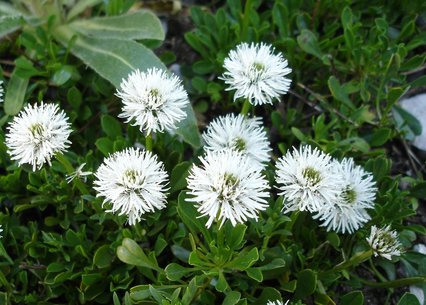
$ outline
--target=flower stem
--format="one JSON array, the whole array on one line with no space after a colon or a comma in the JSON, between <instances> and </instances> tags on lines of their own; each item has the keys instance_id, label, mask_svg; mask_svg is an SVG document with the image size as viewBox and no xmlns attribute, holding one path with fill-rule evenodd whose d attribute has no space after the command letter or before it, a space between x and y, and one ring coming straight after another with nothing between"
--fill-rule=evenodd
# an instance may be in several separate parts
<instances>
[{"instance_id":1,"label":"flower stem","mask_svg":"<svg viewBox=\"0 0 426 305\"><path fill-rule=\"evenodd\" d=\"M67 173L67 174L71 174L74 172L74 168L73 167L67 158L61 153L56 153L55 156L58 161L63 165ZM73 182L74 184L79 190L83 195L88 195L89 193L88 189L87 189L85 184L81 181L77 179L74 179Z\"/></svg>"},{"instance_id":2,"label":"flower stem","mask_svg":"<svg viewBox=\"0 0 426 305\"><path fill-rule=\"evenodd\" d=\"M251 105L249 100L247 98L244 102L241 112L241 114L247 116L248 112L249 112L250 108Z\"/></svg>"},{"instance_id":3,"label":"flower stem","mask_svg":"<svg viewBox=\"0 0 426 305\"><path fill-rule=\"evenodd\" d=\"M145 141L146 141L145 143L145 147L147 151L151 151L153 150L153 146L152 133L150 133L146 136Z\"/></svg>"},{"instance_id":4,"label":"flower stem","mask_svg":"<svg viewBox=\"0 0 426 305\"><path fill-rule=\"evenodd\" d=\"M251 0L246 0L244 11L242 27L241 32L241 38L240 36L241 41L247 41L248 39L248 28L250 16L250 10L252 2Z\"/></svg>"},{"instance_id":5,"label":"flower stem","mask_svg":"<svg viewBox=\"0 0 426 305\"><path fill-rule=\"evenodd\" d=\"M351 277L353 277L360 281L362 283L368 286L374 287L387 288L395 288L412 285L424 283L426 283L426 278L424 277L415 277L403 278L395 280L383 282L373 282L365 280L364 279L359 277L354 274L351 274Z\"/></svg>"},{"instance_id":6,"label":"flower stem","mask_svg":"<svg viewBox=\"0 0 426 305\"><path fill-rule=\"evenodd\" d=\"M349 267L355 266L367 260L372 256L373 252L371 249L360 253L358 253L351 257L350 259L343 262L337 265L332 269L335 271L340 271Z\"/></svg>"}]
</instances>

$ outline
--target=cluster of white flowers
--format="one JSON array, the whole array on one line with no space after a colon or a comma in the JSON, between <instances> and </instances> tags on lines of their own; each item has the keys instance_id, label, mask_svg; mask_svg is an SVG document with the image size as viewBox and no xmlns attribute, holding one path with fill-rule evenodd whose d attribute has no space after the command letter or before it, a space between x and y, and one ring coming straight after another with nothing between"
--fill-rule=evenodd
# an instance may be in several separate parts
<instances>
[{"instance_id":1,"label":"cluster of white flowers","mask_svg":"<svg viewBox=\"0 0 426 305\"><path fill-rule=\"evenodd\" d=\"M398 239L398 235L396 231L391 231L390 226L386 226L382 228L377 228L374 224L371 228L370 236L367 239L367 241L373 250L375 256L381 256L391 261L392 256L400 256L402 252L402 246Z\"/></svg>"},{"instance_id":2,"label":"cluster of white flowers","mask_svg":"<svg viewBox=\"0 0 426 305\"><path fill-rule=\"evenodd\" d=\"M352 159L344 159L340 162L317 149L313 149L309 146L303 146L298 150L294 149L278 160L276 167L276 180L279 189L285 200L284 205L284 212L299 210L315 213L314 217L322 221L321 226L327 227L328 230L345 233L352 233L357 230L370 219L366 209L373 208L375 199L376 187L371 174L367 172L361 167L356 165Z\"/></svg>"},{"instance_id":3,"label":"cluster of white flowers","mask_svg":"<svg viewBox=\"0 0 426 305\"><path fill-rule=\"evenodd\" d=\"M203 135L206 154L200 158L200 166L194 165L187 179L188 187L192 196L188 201L196 204L201 216L208 216L207 228L215 221L222 225L228 218L233 226L251 219L258 219L258 213L268 207L269 188L268 183L262 171L270 159L270 143L260 118L229 114L217 118L210 123ZM371 174L366 172L351 159L335 160L330 156L308 146L303 146L298 150L290 151L277 162L276 181L281 194L285 199L283 212L298 210L311 212L329 230L352 233L370 219L366 210L373 207L376 189ZM141 220L142 214L165 208L168 176L161 161L149 151L130 148L113 154L106 158L95 174L97 179L94 183L97 196L104 197L104 203L112 207L107 211L128 216L128 223L132 225ZM123 101L122 112L119 116L136 125L148 135L154 132L171 131L177 128L177 123L186 117L185 107L189 104L188 96L179 79L165 71L154 68L143 72L136 70L123 80L117 94ZM244 96L253 105L270 104L288 91L291 81L286 77L291 71L282 55L275 53L271 45L242 43L232 50L224 63L225 72L221 78L229 85L228 90L236 90L234 100ZM70 126L64 113L55 104L42 104L26 106L9 126L6 142L11 158L21 164L28 163L39 169L57 153L65 150L69 145ZM66 178L69 183L75 178L85 179L92 172L83 170L84 162L75 172ZM0 88L0 99L3 92Z\"/></svg>"}]
</instances>

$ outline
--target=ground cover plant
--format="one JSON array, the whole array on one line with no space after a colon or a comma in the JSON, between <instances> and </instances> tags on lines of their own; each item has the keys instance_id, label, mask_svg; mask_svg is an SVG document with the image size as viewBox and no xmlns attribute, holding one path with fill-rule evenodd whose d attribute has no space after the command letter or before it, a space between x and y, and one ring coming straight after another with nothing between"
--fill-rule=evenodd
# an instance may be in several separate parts
<instances>
[{"instance_id":1,"label":"ground cover plant","mask_svg":"<svg viewBox=\"0 0 426 305\"><path fill-rule=\"evenodd\" d=\"M421 304L410 291L426 294L426 256L418 251L425 240L424 211L424 153L413 148L408 141L423 130L418 120L398 105L400 98L422 92L425 87L425 7L424 1L353 1L230 0L194 3L172 12L172 2L106 1L88 0L72 1L19 0L0 3L0 59L1 70L0 141L0 304L333 304Z\"/></svg>"}]
</instances>

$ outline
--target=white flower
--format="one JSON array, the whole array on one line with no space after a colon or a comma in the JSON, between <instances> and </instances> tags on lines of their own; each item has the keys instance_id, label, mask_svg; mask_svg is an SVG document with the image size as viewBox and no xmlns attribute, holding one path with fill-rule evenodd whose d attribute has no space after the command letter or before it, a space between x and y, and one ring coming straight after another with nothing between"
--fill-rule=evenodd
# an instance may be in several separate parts
<instances>
[{"instance_id":1,"label":"white flower","mask_svg":"<svg viewBox=\"0 0 426 305\"><path fill-rule=\"evenodd\" d=\"M218 151L230 149L241 152L241 154L246 155L253 161L263 168L265 163L269 161L270 157L269 153L271 150L266 132L262 126L262 122L260 118L248 118L240 114L236 115L231 114L219 117L209 124L205 133L203 134L203 138L206 144L205 149L209 151Z\"/></svg>"},{"instance_id":2,"label":"white flower","mask_svg":"<svg viewBox=\"0 0 426 305\"><path fill-rule=\"evenodd\" d=\"M2 230L2 226L0 223L0 238L4 237L2 236L3 228Z\"/></svg>"},{"instance_id":3,"label":"white flower","mask_svg":"<svg viewBox=\"0 0 426 305\"><path fill-rule=\"evenodd\" d=\"M332 169L331 156L323 153L316 148L312 150L311 146L302 146L299 151L294 148L292 152L289 151L277 161L276 180L279 189L285 200L283 209L285 213L296 210L314 212L329 208L333 203L339 192L340 181L333 175Z\"/></svg>"},{"instance_id":4,"label":"white flower","mask_svg":"<svg viewBox=\"0 0 426 305\"><path fill-rule=\"evenodd\" d=\"M271 301L269 299L266 305L287 305L289 301L288 299L287 302L285 304L281 301L277 300L275 301Z\"/></svg>"},{"instance_id":5,"label":"white flower","mask_svg":"<svg viewBox=\"0 0 426 305\"><path fill-rule=\"evenodd\" d=\"M122 118L127 118L126 123L133 121L135 126L139 126L141 131L146 131L147 134L158 131L162 132L165 130L172 131L176 128L176 124L187 116L184 109L189 103L188 97L178 77L169 75L168 72L155 68L143 72L136 70L131 73L128 78L123 80L120 86L122 90L118 90L116 95L123 100L123 104L122 113L118 116Z\"/></svg>"},{"instance_id":6,"label":"white flower","mask_svg":"<svg viewBox=\"0 0 426 305\"><path fill-rule=\"evenodd\" d=\"M41 168L46 161L49 165L52 157L55 153L64 151L69 146L70 142L68 138L71 132L70 124L67 122L67 118L64 112L59 110L58 106L54 104L45 104L41 103L40 105L27 105L13 120L8 128L9 133L6 136L6 144L12 160L17 160L19 165L26 163L33 165L33 170Z\"/></svg>"},{"instance_id":7,"label":"white flower","mask_svg":"<svg viewBox=\"0 0 426 305\"><path fill-rule=\"evenodd\" d=\"M254 44L240 43L235 50L231 50L228 56L224 61L224 67L226 72L219 78L225 81L229 86L226 90L236 90L234 97L234 101L242 97L248 99L252 105L272 104L273 99L279 99L280 95L285 94L289 89L292 80L284 77L292 71L288 66L288 61L280 54L274 54L274 48L270 45L264 43Z\"/></svg>"},{"instance_id":8,"label":"white flower","mask_svg":"<svg viewBox=\"0 0 426 305\"><path fill-rule=\"evenodd\" d=\"M357 230L365 223L371 219L366 210L374 207L375 196L377 189L373 180L373 176L367 172L360 166L356 166L352 158L344 159L340 162L336 160L333 163L335 178L341 181L340 193L336 199L333 206L328 210L320 210L318 215L314 217L324 221L321 225L327 227L327 230L331 230L343 233L347 232L352 233Z\"/></svg>"},{"instance_id":9,"label":"white flower","mask_svg":"<svg viewBox=\"0 0 426 305\"><path fill-rule=\"evenodd\" d=\"M368 236L367 241L373 250L375 257L379 255L391 261L391 256L400 256L402 252L402 246L398 239L398 235L396 231L391 231L390 227L389 225L382 228L377 228L374 224L371 228L371 232L369 238Z\"/></svg>"},{"instance_id":10,"label":"white flower","mask_svg":"<svg viewBox=\"0 0 426 305\"><path fill-rule=\"evenodd\" d=\"M66 179L67 183L69 183L76 178L83 178L84 183L88 177L85 177L93 174L91 171L84 171L82 170L86 163L82 163L72 174L68 175L67 175Z\"/></svg>"},{"instance_id":11,"label":"white flower","mask_svg":"<svg viewBox=\"0 0 426 305\"><path fill-rule=\"evenodd\" d=\"M0 102L1 104L4 100L3 96L4 92L3 85L3 81L0 81Z\"/></svg>"},{"instance_id":12,"label":"white flower","mask_svg":"<svg viewBox=\"0 0 426 305\"><path fill-rule=\"evenodd\" d=\"M97 197L101 196L105 198L103 204L110 204L112 208L106 211L114 213L119 211L119 215L128 215L128 224L133 225L141 220L141 216L148 212L152 212L156 209L163 209L166 205L166 193L167 189L165 184L169 178L165 170L162 162L157 160L157 156L148 151L142 151L138 149L129 148L123 151L115 153L106 158L95 174L96 179L94 182L94 189L98 192Z\"/></svg>"},{"instance_id":13,"label":"white flower","mask_svg":"<svg viewBox=\"0 0 426 305\"><path fill-rule=\"evenodd\" d=\"M264 210L268 207L267 200L269 196L268 189L268 183L264 176L260 173L260 169L249 158L231 150L214 152L208 151L204 157L200 157L201 166L194 165L187 179L189 192L193 197L186 200L192 202L196 202L198 210L202 216L207 216L210 218L205 225L209 228L215 219L221 226L227 218L229 219L234 227L238 223L243 223L249 218L258 219L258 212Z\"/></svg>"}]
</instances>

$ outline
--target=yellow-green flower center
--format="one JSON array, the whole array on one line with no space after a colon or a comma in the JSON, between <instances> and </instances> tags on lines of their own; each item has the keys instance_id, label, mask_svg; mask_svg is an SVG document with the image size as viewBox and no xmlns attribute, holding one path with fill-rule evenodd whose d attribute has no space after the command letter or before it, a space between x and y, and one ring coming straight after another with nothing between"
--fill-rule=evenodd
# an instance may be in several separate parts
<instances>
[{"instance_id":1,"label":"yellow-green flower center","mask_svg":"<svg viewBox=\"0 0 426 305\"><path fill-rule=\"evenodd\" d=\"M302 172L302 174L305 179L311 185L309 186L314 186L318 184L322 179L321 175L319 171L311 167L306 167Z\"/></svg>"}]
</instances>

